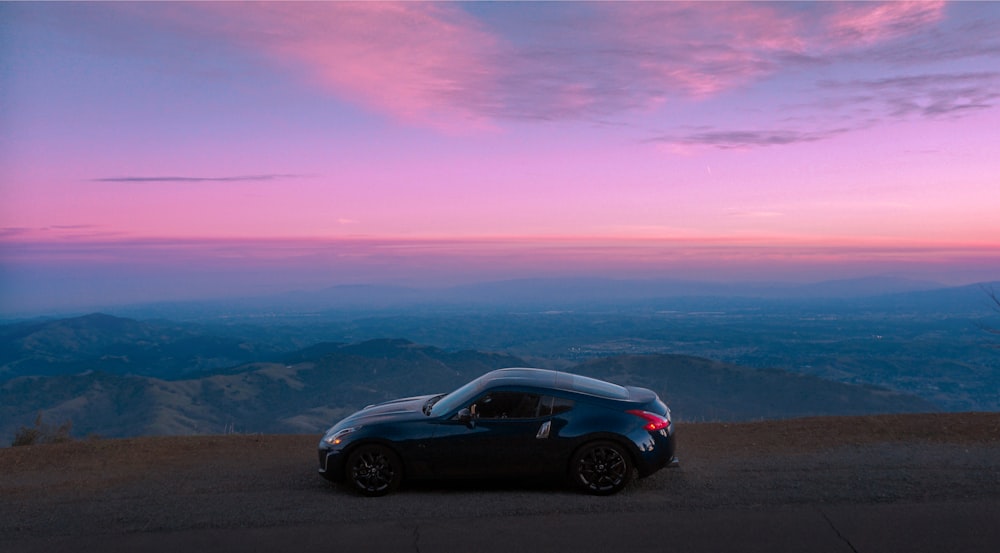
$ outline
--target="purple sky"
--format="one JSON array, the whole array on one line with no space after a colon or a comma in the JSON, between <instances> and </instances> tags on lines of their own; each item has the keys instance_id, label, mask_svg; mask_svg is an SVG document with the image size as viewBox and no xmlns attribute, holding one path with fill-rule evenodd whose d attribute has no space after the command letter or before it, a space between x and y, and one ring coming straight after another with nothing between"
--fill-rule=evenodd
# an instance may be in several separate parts
<instances>
[{"instance_id":1,"label":"purple sky","mask_svg":"<svg viewBox=\"0 0 1000 553\"><path fill-rule=\"evenodd\" d=\"M203 3L0 3L0 314L129 301L249 294L367 281L426 286L530 276L588 275L622 278L801 281L888 274L959 284L1000 278L1000 3L452 3Z\"/></svg>"}]
</instances>

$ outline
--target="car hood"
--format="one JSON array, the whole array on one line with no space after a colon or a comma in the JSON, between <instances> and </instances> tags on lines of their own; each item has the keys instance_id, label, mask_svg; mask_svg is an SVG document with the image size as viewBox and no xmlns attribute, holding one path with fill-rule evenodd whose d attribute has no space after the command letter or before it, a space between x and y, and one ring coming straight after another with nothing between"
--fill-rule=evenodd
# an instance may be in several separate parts
<instances>
[{"instance_id":1,"label":"car hood","mask_svg":"<svg viewBox=\"0 0 1000 553\"><path fill-rule=\"evenodd\" d=\"M421 418L425 417L422 408L426 401L436 395L425 395L399 399L368 406L345 419L341 423L357 424L377 422L392 420L403 420Z\"/></svg>"}]
</instances>

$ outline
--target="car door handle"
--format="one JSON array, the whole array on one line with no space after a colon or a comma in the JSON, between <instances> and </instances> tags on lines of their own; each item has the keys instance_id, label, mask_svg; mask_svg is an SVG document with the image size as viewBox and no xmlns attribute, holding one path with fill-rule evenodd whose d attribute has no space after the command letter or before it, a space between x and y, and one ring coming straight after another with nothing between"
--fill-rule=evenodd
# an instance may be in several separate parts
<instances>
[{"instance_id":1,"label":"car door handle","mask_svg":"<svg viewBox=\"0 0 1000 553\"><path fill-rule=\"evenodd\" d=\"M551 426L551 421L545 421L538 430L536 434L536 439L543 439L548 438L550 432Z\"/></svg>"}]
</instances>

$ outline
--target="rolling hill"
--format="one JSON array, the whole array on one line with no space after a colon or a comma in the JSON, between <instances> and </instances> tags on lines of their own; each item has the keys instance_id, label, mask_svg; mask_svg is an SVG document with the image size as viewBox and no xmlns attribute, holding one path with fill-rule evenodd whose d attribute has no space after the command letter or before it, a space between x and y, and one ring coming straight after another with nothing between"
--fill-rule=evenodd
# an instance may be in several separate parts
<instances>
[{"instance_id":1,"label":"rolling hill","mask_svg":"<svg viewBox=\"0 0 1000 553\"><path fill-rule=\"evenodd\" d=\"M73 318L23 322L0 326L0 378L28 375L62 375L93 370L123 375L131 374L164 378L175 378L184 374L230 366L273 357L277 352L258 341L211 334L194 325L161 321L141 321L98 313Z\"/></svg>"},{"instance_id":2,"label":"rolling hill","mask_svg":"<svg viewBox=\"0 0 1000 553\"><path fill-rule=\"evenodd\" d=\"M0 435L7 444L19 427L29 425L40 411L51 425L72 420L75 436L96 434L107 437L236 433L318 433L343 416L367 404L399 397L448 391L495 367L526 366L524 360L508 355L470 351L452 352L399 339L370 341L354 344L320 344L288 355L280 362L251 363L186 379L165 380L147 376L91 371L70 375L17 377L0 384ZM624 383L651 387L670 403L678 420L745 420L813 415L892 413L937 411L934 405L918 398L878 388L837 383L776 370L755 370L683 355L617 356L588 362L568 370Z\"/></svg>"}]
</instances>

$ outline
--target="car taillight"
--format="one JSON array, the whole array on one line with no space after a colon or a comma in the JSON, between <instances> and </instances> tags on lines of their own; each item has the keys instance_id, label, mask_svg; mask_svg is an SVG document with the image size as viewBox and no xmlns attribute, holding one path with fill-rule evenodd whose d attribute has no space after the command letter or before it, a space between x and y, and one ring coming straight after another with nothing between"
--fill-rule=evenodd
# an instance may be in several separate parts
<instances>
[{"instance_id":1,"label":"car taillight","mask_svg":"<svg viewBox=\"0 0 1000 553\"><path fill-rule=\"evenodd\" d=\"M670 426L670 418L646 411L640 410L629 410L628 413L645 419L648 423L643 426L647 431L654 431L664 429Z\"/></svg>"}]
</instances>

